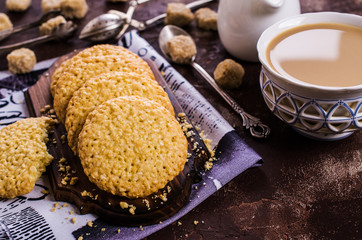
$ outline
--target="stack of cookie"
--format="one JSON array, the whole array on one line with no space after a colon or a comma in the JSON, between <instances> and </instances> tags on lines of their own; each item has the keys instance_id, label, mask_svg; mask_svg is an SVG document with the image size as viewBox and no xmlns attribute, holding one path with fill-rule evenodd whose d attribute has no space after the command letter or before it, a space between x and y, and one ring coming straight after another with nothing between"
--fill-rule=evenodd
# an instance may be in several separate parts
<instances>
[{"instance_id":1,"label":"stack of cookie","mask_svg":"<svg viewBox=\"0 0 362 240\"><path fill-rule=\"evenodd\" d=\"M104 44L91 47L82 51L72 58L63 63L55 72L52 77L51 90L54 100L54 109L59 119L66 127L69 146L80 159L85 172L89 179L101 189L116 195L132 198L146 197L162 188L183 170L187 157L187 141L179 124L175 119L172 105L167 95L154 79L154 75L146 62L131 52L121 47Z\"/></svg>"}]
</instances>

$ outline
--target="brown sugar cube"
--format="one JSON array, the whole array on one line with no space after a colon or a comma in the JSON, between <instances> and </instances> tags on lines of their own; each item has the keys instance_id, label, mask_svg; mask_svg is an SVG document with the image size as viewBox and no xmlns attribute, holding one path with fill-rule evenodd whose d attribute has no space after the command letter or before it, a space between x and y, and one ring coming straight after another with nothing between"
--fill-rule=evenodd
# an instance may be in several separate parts
<instances>
[{"instance_id":1,"label":"brown sugar cube","mask_svg":"<svg viewBox=\"0 0 362 240\"><path fill-rule=\"evenodd\" d=\"M7 10L11 11L22 12L28 9L31 4L31 0L6 0L6 6Z\"/></svg>"},{"instance_id":2,"label":"brown sugar cube","mask_svg":"<svg viewBox=\"0 0 362 240\"><path fill-rule=\"evenodd\" d=\"M60 6L61 0L42 0L41 2L41 6L43 13L45 13L51 11L55 11L60 10Z\"/></svg>"},{"instance_id":3,"label":"brown sugar cube","mask_svg":"<svg viewBox=\"0 0 362 240\"><path fill-rule=\"evenodd\" d=\"M13 26L13 25L9 18L6 14L2 13L0 13L0 31L12 28Z\"/></svg>"},{"instance_id":4,"label":"brown sugar cube","mask_svg":"<svg viewBox=\"0 0 362 240\"><path fill-rule=\"evenodd\" d=\"M34 67L36 63L36 57L33 51L27 48L22 48L14 50L9 54L7 56L9 71L14 74L21 74L30 72Z\"/></svg>"},{"instance_id":5,"label":"brown sugar cube","mask_svg":"<svg viewBox=\"0 0 362 240\"><path fill-rule=\"evenodd\" d=\"M175 25L181 27L186 25L190 23L194 20L195 16L194 15L189 8L187 8L185 4L181 3L169 3L167 7L165 22L165 24Z\"/></svg>"},{"instance_id":6,"label":"brown sugar cube","mask_svg":"<svg viewBox=\"0 0 362 240\"><path fill-rule=\"evenodd\" d=\"M209 8L200 8L200 9L195 12L195 13L197 24L198 27L205 30L217 30L217 13Z\"/></svg>"},{"instance_id":7,"label":"brown sugar cube","mask_svg":"<svg viewBox=\"0 0 362 240\"><path fill-rule=\"evenodd\" d=\"M214 72L214 77L216 82L222 87L231 89L232 88L237 88L242 84L242 80L245 73L245 71L243 67L238 63L230 59L227 59L219 63Z\"/></svg>"},{"instance_id":8,"label":"brown sugar cube","mask_svg":"<svg viewBox=\"0 0 362 240\"><path fill-rule=\"evenodd\" d=\"M65 17L73 19L73 18L77 18L79 19L84 17L88 11L88 6L86 0L62 0L60 4L60 8Z\"/></svg>"},{"instance_id":9,"label":"brown sugar cube","mask_svg":"<svg viewBox=\"0 0 362 240\"><path fill-rule=\"evenodd\" d=\"M63 16L59 15L58 17L52 18L45 22L39 27L39 31L41 35L48 35L52 33L53 29L63 23L66 23L66 19Z\"/></svg>"},{"instance_id":10,"label":"brown sugar cube","mask_svg":"<svg viewBox=\"0 0 362 240\"><path fill-rule=\"evenodd\" d=\"M196 51L196 46L193 40L188 36L183 35L179 35L172 38L167 42L166 49L169 54L170 54L172 61L173 61L180 64L184 64L191 63L192 57L196 55L197 49Z\"/></svg>"}]
</instances>

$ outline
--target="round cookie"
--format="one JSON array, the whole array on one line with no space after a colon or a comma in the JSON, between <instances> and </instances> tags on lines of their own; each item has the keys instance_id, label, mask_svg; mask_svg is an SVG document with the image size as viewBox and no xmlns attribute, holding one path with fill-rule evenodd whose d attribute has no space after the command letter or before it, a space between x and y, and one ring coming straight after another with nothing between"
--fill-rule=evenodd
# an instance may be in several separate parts
<instances>
[{"instance_id":1,"label":"round cookie","mask_svg":"<svg viewBox=\"0 0 362 240\"><path fill-rule=\"evenodd\" d=\"M63 70L66 69L68 63L70 63L71 59L69 59L65 61L57 68L55 70L51 77L50 91L52 96L54 97L56 88L56 85L59 78L63 73Z\"/></svg>"},{"instance_id":2,"label":"round cookie","mask_svg":"<svg viewBox=\"0 0 362 240\"><path fill-rule=\"evenodd\" d=\"M63 62L55 71L52 76L51 87L50 86L52 96L54 96L57 83L57 82L59 78L63 73L67 71L67 68L72 65L73 62L78 60L79 59L92 57L101 56L115 55L120 54L120 55L130 52L124 48L120 46L113 45L107 44L99 44L85 49L81 51L76 55L69 59Z\"/></svg>"},{"instance_id":3,"label":"round cookie","mask_svg":"<svg viewBox=\"0 0 362 240\"><path fill-rule=\"evenodd\" d=\"M77 153L78 136L89 113L94 110L97 106L110 99L122 96L129 96L133 95L142 97L153 100L166 108L173 116L174 114L173 107L169 99L167 94L157 82L147 76L142 76L136 73L130 72L110 72L95 77L85 82L83 86L76 91L74 93L68 104L65 125L67 132L68 144L76 155Z\"/></svg>"},{"instance_id":4,"label":"round cookie","mask_svg":"<svg viewBox=\"0 0 362 240\"><path fill-rule=\"evenodd\" d=\"M146 62L138 56L127 50L122 53L112 55L95 57L81 58L72 62L59 78L57 81L54 97L54 109L59 119L63 123L65 123L66 109L71 98L74 92L80 88L84 83L84 82L93 77L103 73L115 71L130 72L135 72L141 75L149 76L150 78L155 79L152 71Z\"/></svg>"},{"instance_id":5,"label":"round cookie","mask_svg":"<svg viewBox=\"0 0 362 240\"><path fill-rule=\"evenodd\" d=\"M35 183L46 169L46 167L52 161L53 157L48 153L46 143L48 140L48 131L55 121L45 116L40 118L28 118L20 120L10 125L6 126L0 130L0 198L11 198L23 195L31 192L35 185Z\"/></svg>"},{"instance_id":6,"label":"round cookie","mask_svg":"<svg viewBox=\"0 0 362 240\"><path fill-rule=\"evenodd\" d=\"M183 170L187 157L187 141L178 122L170 112L156 102L142 98L126 96L112 99L100 105L88 115L86 122L79 136L79 142L78 146L79 156L85 172L91 182L95 183L98 187L113 194L130 198L142 198L156 192L163 187Z\"/></svg>"}]
</instances>

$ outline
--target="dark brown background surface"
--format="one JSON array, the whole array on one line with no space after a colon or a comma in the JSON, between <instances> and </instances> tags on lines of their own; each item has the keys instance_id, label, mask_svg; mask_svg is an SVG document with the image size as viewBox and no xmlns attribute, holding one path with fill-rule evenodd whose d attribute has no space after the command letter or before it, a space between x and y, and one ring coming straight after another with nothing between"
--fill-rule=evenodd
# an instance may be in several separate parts
<instances>
[{"instance_id":1,"label":"dark brown background surface","mask_svg":"<svg viewBox=\"0 0 362 240\"><path fill-rule=\"evenodd\" d=\"M258 77L261 64L239 61L247 71L241 88L227 92L247 111L260 118L272 128L272 134L267 140L261 141L251 138L243 128L240 118L193 69L183 66L175 66L178 71L195 86L236 129L241 137L261 155L265 162L262 167L250 169L233 180L180 220L181 225L175 223L152 235L147 239L355 239L362 239L361 221L362 211L362 130L343 140L332 142L323 142L311 140L300 135L271 114L264 103L258 85ZM90 46L90 43L76 39L80 30L88 21L110 9L127 10L127 3L107 3L103 0L88 0L90 10L84 19L75 21L80 26L75 36L67 42L52 42L32 47L39 61L63 55L75 49ZM217 64L226 58L232 58L221 45L217 32L198 30L194 23L186 28L196 40L198 53L196 61L212 74ZM302 12L330 11L347 12L362 15L362 0L301 0ZM41 15L40 0L33 0L31 8L24 13L8 13L5 9L5 1L0 1L0 12L7 13L15 26L39 19ZM165 11L168 0L153 0L138 7L134 17L139 20L146 20ZM162 23L141 33L146 40L158 50L157 39ZM28 39L37 36L37 30L34 29L14 36L0 43L4 45ZM2 70L7 68L6 56L0 56L0 66ZM217 11L218 1L208 6ZM187 3L191 1L178 0ZM196 226L194 220L199 222Z\"/></svg>"}]
</instances>

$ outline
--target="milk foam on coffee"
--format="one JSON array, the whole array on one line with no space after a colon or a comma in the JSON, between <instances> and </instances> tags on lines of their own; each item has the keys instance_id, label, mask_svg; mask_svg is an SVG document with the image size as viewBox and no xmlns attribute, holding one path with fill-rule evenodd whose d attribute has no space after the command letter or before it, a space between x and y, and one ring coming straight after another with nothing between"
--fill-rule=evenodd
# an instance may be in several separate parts
<instances>
[{"instance_id":1,"label":"milk foam on coffee","mask_svg":"<svg viewBox=\"0 0 362 240\"><path fill-rule=\"evenodd\" d=\"M348 87L362 84L362 29L356 27L344 25L328 23L319 23L300 26L288 30L275 37L268 46L267 53L268 62L278 73L286 77L316 85L335 87Z\"/></svg>"}]
</instances>

